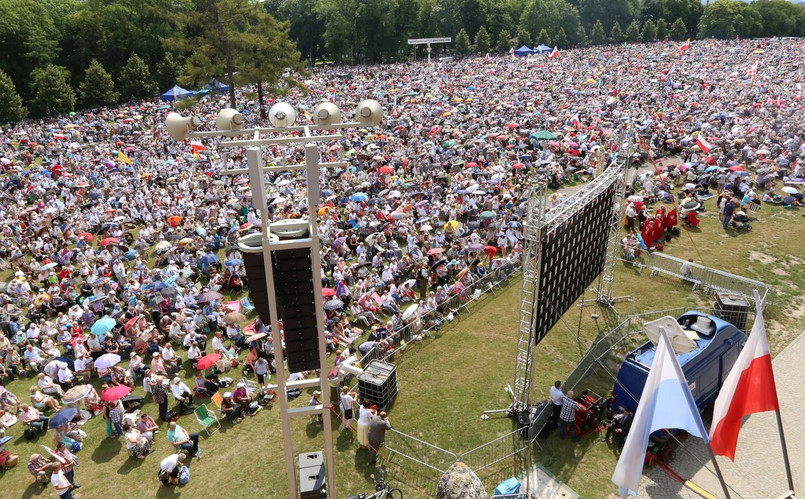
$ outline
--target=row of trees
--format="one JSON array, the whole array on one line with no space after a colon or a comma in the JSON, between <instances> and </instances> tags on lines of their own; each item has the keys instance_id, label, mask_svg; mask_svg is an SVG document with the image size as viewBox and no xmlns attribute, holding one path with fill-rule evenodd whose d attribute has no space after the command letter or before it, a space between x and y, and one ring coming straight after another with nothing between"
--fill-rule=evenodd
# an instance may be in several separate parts
<instances>
[{"instance_id":1,"label":"row of trees","mask_svg":"<svg viewBox=\"0 0 805 499\"><path fill-rule=\"evenodd\" d=\"M627 41L720 37L805 36L805 8L783 0L757 0L750 4L737 0L714 0L705 5L698 0L215 0L0 0L0 123L17 120L29 113L36 116L72 110L76 105L95 106L138 97L151 96L177 82L190 86L204 85L211 77L229 84L266 82L270 88L257 87L261 102L265 91L280 93L297 84L296 75L303 70L302 58L311 63L323 60L349 63L404 60L412 53L406 39L451 35L455 52L506 50L515 45L544 43L562 48Z\"/></svg>"}]
</instances>

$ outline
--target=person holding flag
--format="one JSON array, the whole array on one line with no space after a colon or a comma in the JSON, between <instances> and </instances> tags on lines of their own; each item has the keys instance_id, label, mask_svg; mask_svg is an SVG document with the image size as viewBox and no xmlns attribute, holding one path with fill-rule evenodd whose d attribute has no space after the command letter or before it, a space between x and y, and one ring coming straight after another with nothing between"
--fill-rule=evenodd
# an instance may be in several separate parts
<instances>
[{"instance_id":1,"label":"person holding flag","mask_svg":"<svg viewBox=\"0 0 805 499\"><path fill-rule=\"evenodd\" d=\"M556 45L553 49L548 56L549 60L550 59L558 58L560 55L560 53Z\"/></svg>"}]
</instances>

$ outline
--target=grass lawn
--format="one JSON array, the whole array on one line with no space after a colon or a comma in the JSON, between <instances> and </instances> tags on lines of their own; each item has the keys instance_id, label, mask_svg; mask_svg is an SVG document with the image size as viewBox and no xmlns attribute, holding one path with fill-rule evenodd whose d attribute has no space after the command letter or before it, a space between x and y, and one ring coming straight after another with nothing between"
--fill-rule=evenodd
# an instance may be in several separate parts
<instances>
[{"instance_id":1,"label":"grass lawn","mask_svg":"<svg viewBox=\"0 0 805 499\"><path fill-rule=\"evenodd\" d=\"M506 408L510 400L502 387L513 382L515 345L519 312L519 278L515 279L495 297L488 296L421 345L414 344L398 356L400 392L389 414L394 427L458 455L515 429L512 420L502 415L482 421L480 415L486 409ZM91 435L79 455L82 464L76 469L77 482L85 485L74 494L76 498L137 497L216 497L221 496L287 498L285 469L277 404L234 427L225 422L221 431L209 438L202 433L203 460L191 460L191 483L180 488L162 488L155 477L159 460L171 452L162 432L158 437L153 454L143 461L128 458L122 439L106 439L102 418L93 418L84 428ZM713 201L708 201L699 231L686 232L665 247L669 254L776 285L779 292L766 317L772 351L776 354L801 331L799 323L805 313L801 291L805 285L805 253L799 248L805 234L800 211L764 205L750 233L724 232L719 225ZM616 490L609 480L617 458L613 451L592 436L575 445L552 434L533 449L532 460L545 466L585 498L607 497ZM590 317L591 308L572 308L536 349L534 384L537 397L546 397L552 381L566 377L596 338L607 330L603 313L597 322ZM690 292L690 286L670 279L637 274L633 268L618 264L614 294L634 296L635 302L617 304L621 316L648 310L712 305L713 298ZM53 445L49 435L29 443L23 437L20 423L7 432L15 437L7 447L22 460L16 468L0 473L3 497L56 497L54 490L37 487L24 465L31 453L43 451L39 444ZM337 432L335 442L339 497L372 490L367 451L358 451L355 436L347 432ZM410 497L430 496L435 475L398 457L394 458L389 478ZM323 449L320 426L303 418L293 421L295 453ZM588 381L595 391L604 391L613 384L607 373L597 372ZM23 397L31 380L11 382L7 388ZM195 432L199 427L192 415L180 417L180 424ZM503 467L491 477L505 479L512 471ZM291 405L306 405L310 395L307 391ZM148 399L144 410L153 415L156 409ZM184 371L185 381L192 386L192 371ZM429 458L448 460L433 453Z\"/></svg>"}]
</instances>

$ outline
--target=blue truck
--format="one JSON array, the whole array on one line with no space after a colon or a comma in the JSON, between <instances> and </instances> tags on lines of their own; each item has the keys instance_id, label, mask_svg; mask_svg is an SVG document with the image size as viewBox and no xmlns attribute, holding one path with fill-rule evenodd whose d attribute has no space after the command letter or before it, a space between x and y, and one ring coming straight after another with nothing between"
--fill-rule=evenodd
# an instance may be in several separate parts
<instances>
[{"instance_id":1,"label":"blue truck","mask_svg":"<svg viewBox=\"0 0 805 499\"><path fill-rule=\"evenodd\" d=\"M732 324L714 316L696 311L690 311L678 317L675 322L680 326L676 330L677 335L672 335L668 328L677 326L665 322L666 330L670 335L676 351L677 344L681 345L677 353L677 357L690 388L698 409L702 411L715 400L724 381L738 357L746 338L745 334ZM656 339L648 341L627 355L619 370L613 391L613 399L612 408L614 412L621 412L621 406L635 412L655 355ZM647 326L647 335L652 336ZM674 321L669 316L666 320Z\"/></svg>"}]
</instances>

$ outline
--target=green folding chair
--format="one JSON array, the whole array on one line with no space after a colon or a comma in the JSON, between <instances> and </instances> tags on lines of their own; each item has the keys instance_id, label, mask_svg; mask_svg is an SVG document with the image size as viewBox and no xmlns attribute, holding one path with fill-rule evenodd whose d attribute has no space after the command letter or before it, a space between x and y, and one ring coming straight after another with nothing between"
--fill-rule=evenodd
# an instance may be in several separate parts
<instances>
[{"instance_id":1,"label":"green folding chair","mask_svg":"<svg viewBox=\"0 0 805 499\"><path fill-rule=\"evenodd\" d=\"M215 414L209 411L205 404L201 404L193 411L198 421L202 428L209 436L216 432L221 426L219 419ZM211 433L210 429L214 424L217 425Z\"/></svg>"}]
</instances>

